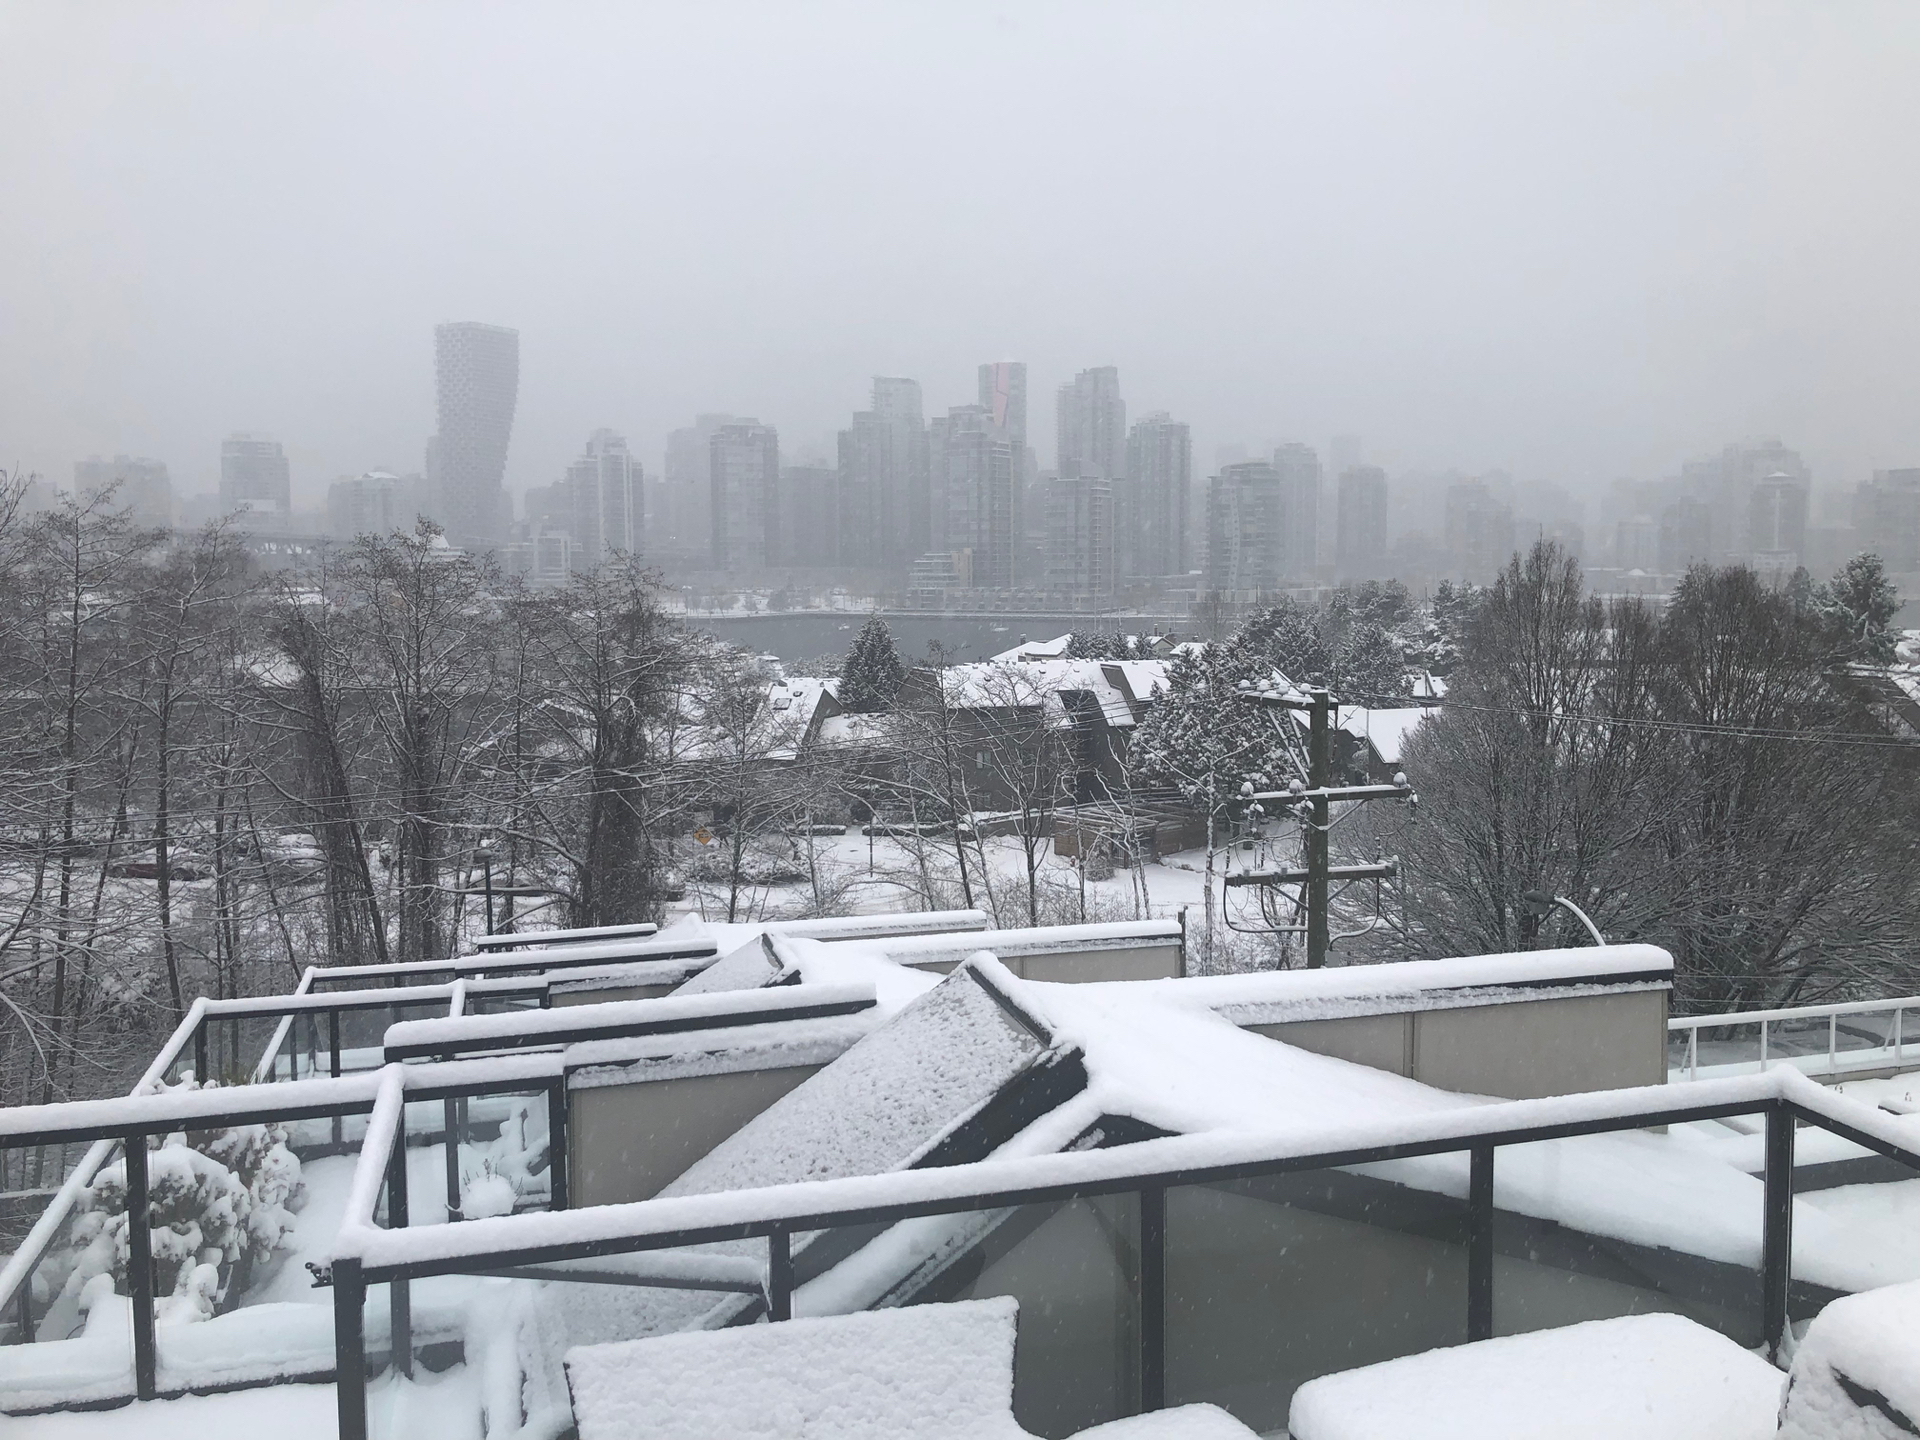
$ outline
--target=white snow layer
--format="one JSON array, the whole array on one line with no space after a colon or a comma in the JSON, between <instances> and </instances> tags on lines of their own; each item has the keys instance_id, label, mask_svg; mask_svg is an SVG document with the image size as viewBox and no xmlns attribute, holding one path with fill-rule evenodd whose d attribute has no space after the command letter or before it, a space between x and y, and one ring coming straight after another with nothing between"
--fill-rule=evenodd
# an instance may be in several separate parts
<instances>
[{"instance_id":1,"label":"white snow layer","mask_svg":"<svg viewBox=\"0 0 1920 1440\"><path fill-rule=\"evenodd\" d=\"M1774 1435L1782 1377L1773 1367L1728 1339L1684 1317L1660 1314L1597 1321L1427 1352L1323 1377L1301 1386L1293 1400L1287 1427L1294 1440L1584 1440L1764 1440Z\"/></svg>"},{"instance_id":2,"label":"white snow layer","mask_svg":"<svg viewBox=\"0 0 1920 1440\"><path fill-rule=\"evenodd\" d=\"M933 1305L577 1348L565 1358L581 1440L897 1440L908 1435L927 1440L1017 1440L1024 1435L1011 1411L1016 1305L1010 1298L949 1305Z\"/></svg>"},{"instance_id":3,"label":"white snow layer","mask_svg":"<svg viewBox=\"0 0 1920 1440\"><path fill-rule=\"evenodd\" d=\"M1897 1440L1920 1432L1920 1283L1909 1283L1836 1299L1815 1318L1795 1352L1779 1432L1780 1440Z\"/></svg>"},{"instance_id":4,"label":"white snow layer","mask_svg":"<svg viewBox=\"0 0 1920 1440\"><path fill-rule=\"evenodd\" d=\"M580 1440L901 1440L1025 1440L1012 1412L1016 1301L1001 1297L970 1302L926 1305L575 1348L565 1358ZM1106 1424L1080 1432L1080 1440L1234 1440L1254 1433L1214 1406L1195 1405Z\"/></svg>"}]
</instances>

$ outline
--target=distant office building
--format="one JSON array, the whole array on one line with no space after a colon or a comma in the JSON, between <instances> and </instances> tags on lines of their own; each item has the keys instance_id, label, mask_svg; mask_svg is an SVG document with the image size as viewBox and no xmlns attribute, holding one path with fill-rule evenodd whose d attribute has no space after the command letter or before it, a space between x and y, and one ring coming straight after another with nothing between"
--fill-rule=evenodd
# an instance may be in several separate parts
<instances>
[{"instance_id":1,"label":"distant office building","mask_svg":"<svg viewBox=\"0 0 1920 1440\"><path fill-rule=\"evenodd\" d=\"M135 524L151 527L171 527L174 522L174 500L170 478L165 463L153 459L117 455L108 461L97 456L74 463L75 494L82 501L114 489L114 506L127 510Z\"/></svg>"},{"instance_id":2,"label":"distant office building","mask_svg":"<svg viewBox=\"0 0 1920 1440\"><path fill-rule=\"evenodd\" d=\"M285 532L291 525L290 467L280 444L268 437L236 433L221 443L220 505L225 514L242 513L242 527L269 533Z\"/></svg>"},{"instance_id":3,"label":"distant office building","mask_svg":"<svg viewBox=\"0 0 1920 1440\"><path fill-rule=\"evenodd\" d=\"M1124 475L1127 437L1125 404L1120 397L1117 368L1109 366L1080 371L1072 382L1062 385L1057 392L1057 472L1061 477L1094 476L1111 479Z\"/></svg>"},{"instance_id":4,"label":"distant office building","mask_svg":"<svg viewBox=\"0 0 1920 1440\"><path fill-rule=\"evenodd\" d=\"M1878 470L1870 481L1858 486L1854 499L1853 526L1864 547L1879 555L1888 571L1904 573L1920 572L1920 467Z\"/></svg>"},{"instance_id":5,"label":"distant office building","mask_svg":"<svg viewBox=\"0 0 1920 1440\"><path fill-rule=\"evenodd\" d=\"M694 425L671 431L667 439L663 481L658 499L659 518L653 537L654 550L672 553L684 559L706 559L711 551L712 437L720 428L737 422L737 417L721 413L697 414Z\"/></svg>"},{"instance_id":6,"label":"distant office building","mask_svg":"<svg viewBox=\"0 0 1920 1440\"><path fill-rule=\"evenodd\" d=\"M1365 465L1363 444L1360 436L1352 434L1338 434L1331 439L1328 454L1328 471L1336 477L1343 476L1349 471Z\"/></svg>"},{"instance_id":7,"label":"distant office building","mask_svg":"<svg viewBox=\"0 0 1920 1440\"><path fill-rule=\"evenodd\" d=\"M1613 554L1616 566L1622 570L1649 572L1664 570L1661 560L1662 527L1651 515L1640 513L1615 522Z\"/></svg>"},{"instance_id":8,"label":"distant office building","mask_svg":"<svg viewBox=\"0 0 1920 1440\"><path fill-rule=\"evenodd\" d=\"M1463 479L1448 486L1445 496L1445 540L1455 574L1476 582L1485 582L1506 565L1514 550L1515 534L1512 507L1482 479Z\"/></svg>"},{"instance_id":9,"label":"distant office building","mask_svg":"<svg viewBox=\"0 0 1920 1440\"><path fill-rule=\"evenodd\" d=\"M1318 453L1311 447L1297 442L1281 444L1274 452L1273 465L1281 480L1283 549L1283 574L1297 583L1312 582L1318 569L1319 512L1322 472Z\"/></svg>"},{"instance_id":10,"label":"distant office building","mask_svg":"<svg viewBox=\"0 0 1920 1440\"><path fill-rule=\"evenodd\" d=\"M508 574L519 576L534 588L553 589L564 587L576 569L590 569L576 558L572 535L564 528L543 519L522 526L522 533L504 549L504 568Z\"/></svg>"},{"instance_id":11,"label":"distant office building","mask_svg":"<svg viewBox=\"0 0 1920 1440\"><path fill-rule=\"evenodd\" d=\"M762 571L785 558L780 538L778 437L776 429L746 418L716 430L711 440L711 485L712 563L716 569L738 572Z\"/></svg>"},{"instance_id":12,"label":"distant office building","mask_svg":"<svg viewBox=\"0 0 1920 1440\"><path fill-rule=\"evenodd\" d=\"M1750 549L1756 564L1770 568L1791 570L1798 565L1806 544L1808 493L1805 486L1786 472L1775 472L1762 479L1750 493L1748 511L1748 529Z\"/></svg>"},{"instance_id":13,"label":"distant office building","mask_svg":"<svg viewBox=\"0 0 1920 1440\"><path fill-rule=\"evenodd\" d=\"M936 417L929 428L933 521L928 554L950 554L973 587L1007 590L1015 586L1019 538L1023 527L1014 445L1009 431L986 405L954 406L946 417Z\"/></svg>"},{"instance_id":14,"label":"distant office building","mask_svg":"<svg viewBox=\"0 0 1920 1440\"><path fill-rule=\"evenodd\" d=\"M1272 464L1262 461L1246 461L1225 466L1209 483L1207 506L1208 561L1206 578L1211 591L1248 597L1277 591L1284 581L1286 553L1282 480Z\"/></svg>"},{"instance_id":15,"label":"distant office building","mask_svg":"<svg viewBox=\"0 0 1920 1440\"><path fill-rule=\"evenodd\" d=\"M1811 489L1811 474L1800 455L1774 438L1739 442L1725 446L1719 456L1709 460L1689 462L1683 466L1681 481L1682 493L1702 499L1712 512L1716 563L1739 562L1758 552L1751 530L1751 510L1754 493L1765 480L1777 473L1786 475L1805 489Z\"/></svg>"},{"instance_id":16,"label":"distant office building","mask_svg":"<svg viewBox=\"0 0 1920 1440\"><path fill-rule=\"evenodd\" d=\"M1684 496L1662 508L1660 515L1657 560L1658 571L1668 574L1682 573L1694 563L1710 563L1713 553L1712 511L1702 499Z\"/></svg>"},{"instance_id":17,"label":"distant office building","mask_svg":"<svg viewBox=\"0 0 1920 1440\"><path fill-rule=\"evenodd\" d=\"M921 408L921 389L916 381L894 377L874 378L871 410L854 414L850 428L839 433L841 564L904 573L914 557L929 550L932 540L929 439Z\"/></svg>"},{"instance_id":18,"label":"distant office building","mask_svg":"<svg viewBox=\"0 0 1920 1440\"><path fill-rule=\"evenodd\" d=\"M356 477L344 477L329 484L326 501L327 531L335 539L348 542L361 535L386 536L396 532L412 533L423 502L423 483L420 476L399 477L388 471L373 470Z\"/></svg>"},{"instance_id":19,"label":"distant office building","mask_svg":"<svg viewBox=\"0 0 1920 1440\"><path fill-rule=\"evenodd\" d=\"M1190 530L1192 450L1190 427L1160 410L1142 416L1129 433L1123 481L1116 482L1116 568L1120 579L1184 576L1191 568Z\"/></svg>"},{"instance_id":20,"label":"distant office building","mask_svg":"<svg viewBox=\"0 0 1920 1440\"><path fill-rule=\"evenodd\" d=\"M637 556L643 547L642 510L644 496L642 466L631 456L624 438L607 428L593 431L581 456L568 467L565 483L567 495L567 529L572 539L570 563L580 571L590 571L618 555Z\"/></svg>"},{"instance_id":21,"label":"distant office building","mask_svg":"<svg viewBox=\"0 0 1920 1440\"><path fill-rule=\"evenodd\" d=\"M1341 471L1337 484L1335 550L1335 575L1338 580L1384 578L1388 568L1388 483L1384 470L1373 466L1355 465Z\"/></svg>"},{"instance_id":22,"label":"distant office building","mask_svg":"<svg viewBox=\"0 0 1920 1440\"><path fill-rule=\"evenodd\" d=\"M824 567L839 564L838 471L832 466L782 466L779 502L785 541L785 563L806 567Z\"/></svg>"},{"instance_id":23,"label":"distant office building","mask_svg":"<svg viewBox=\"0 0 1920 1440\"><path fill-rule=\"evenodd\" d=\"M1048 491L1047 589L1076 604L1100 604L1110 600L1114 589L1113 550L1113 481L1099 476L1056 477Z\"/></svg>"},{"instance_id":24,"label":"distant office building","mask_svg":"<svg viewBox=\"0 0 1920 1440\"><path fill-rule=\"evenodd\" d=\"M1027 389L1027 365L1023 362L1002 361L983 364L979 367L979 404L987 410L995 426L1006 432L1017 464L1023 462L1028 440Z\"/></svg>"},{"instance_id":25,"label":"distant office building","mask_svg":"<svg viewBox=\"0 0 1920 1440\"><path fill-rule=\"evenodd\" d=\"M427 449L431 514L456 544L484 548L505 538L511 506L504 487L506 460L517 401L518 369L518 332L512 329L473 322L458 322L435 326L437 430Z\"/></svg>"}]
</instances>

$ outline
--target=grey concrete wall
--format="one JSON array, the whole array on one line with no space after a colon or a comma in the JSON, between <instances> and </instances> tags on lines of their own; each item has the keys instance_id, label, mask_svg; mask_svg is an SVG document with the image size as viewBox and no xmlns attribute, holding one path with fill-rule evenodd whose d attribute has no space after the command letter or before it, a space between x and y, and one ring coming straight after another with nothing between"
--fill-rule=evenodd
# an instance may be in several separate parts
<instances>
[{"instance_id":1,"label":"grey concrete wall","mask_svg":"<svg viewBox=\"0 0 1920 1440\"><path fill-rule=\"evenodd\" d=\"M1021 978L1039 981L1074 983L1173 978L1181 973L1181 948L1179 944L1113 945L1076 950L1042 951L1027 955L1001 953L993 948L990 934L981 937L981 943L966 950L921 958L901 956L901 963L931 973L948 974L968 955L982 948L994 953L1012 973Z\"/></svg>"},{"instance_id":2,"label":"grey concrete wall","mask_svg":"<svg viewBox=\"0 0 1920 1440\"><path fill-rule=\"evenodd\" d=\"M1518 1099L1665 1083L1668 993L1662 989L1514 1000L1507 1003L1391 1014L1249 1026L1252 1031L1312 1051L1404 1075L1445 1090Z\"/></svg>"},{"instance_id":3,"label":"grey concrete wall","mask_svg":"<svg viewBox=\"0 0 1920 1440\"><path fill-rule=\"evenodd\" d=\"M668 982L644 985L612 985L600 988L587 988L550 991L550 1005L555 1008L654 998L671 993L686 977Z\"/></svg>"},{"instance_id":4,"label":"grey concrete wall","mask_svg":"<svg viewBox=\"0 0 1920 1440\"><path fill-rule=\"evenodd\" d=\"M649 1199L742 1126L823 1067L803 1065L576 1089L569 1092L568 1131L570 1202L575 1207Z\"/></svg>"}]
</instances>

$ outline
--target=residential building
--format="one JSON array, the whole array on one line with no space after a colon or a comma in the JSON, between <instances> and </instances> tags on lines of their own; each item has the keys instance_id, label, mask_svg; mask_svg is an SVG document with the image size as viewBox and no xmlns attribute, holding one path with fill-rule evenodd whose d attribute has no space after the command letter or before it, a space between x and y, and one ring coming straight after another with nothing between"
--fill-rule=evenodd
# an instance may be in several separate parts
<instances>
[{"instance_id":1,"label":"residential building","mask_svg":"<svg viewBox=\"0 0 1920 1440\"><path fill-rule=\"evenodd\" d=\"M1877 470L1870 481L1859 486L1854 499L1853 528L1866 537L1889 571L1900 573L1920 572L1920 467Z\"/></svg>"},{"instance_id":2,"label":"residential building","mask_svg":"<svg viewBox=\"0 0 1920 1440\"><path fill-rule=\"evenodd\" d=\"M839 497L841 565L903 574L914 557L929 550L932 534L928 431L922 415L920 387L916 381L894 377L874 377L871 410L854 414L851 426L839 434Z\"/></svg>"},{"instance_id":3,"label":"residential building","mask_svg":"<svg viewBox=\"0 0 1920 1440\"><path fill-rule=\"evenodd\" d=\"M713 568L737 573L762 571L785 558L779 526L779 458L777 430L751 419L744 419L718 428L711 438L711 551Z\"/></svg>"},{"instance_id":4,"label":"residential building","mask_svg":"<svg viewBox=\"0 0 1920 1440\"><path fill-rule=\"evenodd\" d=\"M1272 464L1264 461L1246 461L1227 465L1210 480L1207 509L1208 548L1207 577L1209 589L1219 594L1250 598L1278 590L1287 578L1283 482Z\"/></svg>"},{"instance_id":5,"label":"residential building","mask_svg":"<svg viewBox=\"0 0 1920 1440\"><path fill-rule=\"evenodd\" d=\"M1750 493L1748 505L1748 533L1750 550L1756 565L1764 568L1792 570L1799 564L1806 545L1808 494L1805 486L1785 472L1774 472L1758 482Z\"/></svg>"},{"instance_id":6,"label":"residential building","mask_svg":"<svg viewBox=\"0 0 1920 1440\"><path fill-rule=\"evenodd\" d=\"M483 549L504 539L512 511L504 485L506 461L517 401L519 348L517 330L472 321L436 325L437 432L428 445L428 477L432 515L456 544Z\"/></svg>"},{"instance_id":7,"label":"residential building","mask_svg":"<svg viewBox=\"0 0 1920 1440\"><path fill-rule=\"evenodd\" d=\"M1499 497L1485 480L1468 478L1449 484L1445 494L1445 543L1455 575L1483 583L1504 567L1514 550L1515 538L1512 504Z\"/></svg>"},{"instance_id":8,"label":"residential building","mask_svg":"<svg viewBox=\"0 0 1920 1440\"><path fill-rule=\"evenodd\" d=\"M114 504L128 511L135 524L150 527L171 527L174 523L174 500L171 482L165 463L154 459L116 455L110 461L97 456L74 462L74 493L84 501L115 486Z\"/></svg>"},{"instance_id":9,"label":"residential building","mask_svg":"<svg viewBox=\"0 0 1920 1440\"><path fill-rule=\"evenodd\" d=\"M1157 411L1142 416L1129 433L1124 479L1116 485L1116 569L1119 579L1185 576L1192 566L1190 533L1192 446L1189 424L1173 420L1167 412Z\"/></svg>"},{"instance_id":10,"label":"residential building","mask_svg":"<svg viewBox=\"0 0 1920 1440\"><path fill-rule=\"evenodd\" d=\"M269 533L285 533L291 526L290 466L280 443L266 436L234 434L221 443L220 505L225 514L240 513L242 527Z\"/></svg>"},{"instance_id":11,"label":"residential building","mask_svg":"<svg viewBox=\"0 0 1920 1440\"><path fill-rule=\"evenodd\" d=\"M1108 366L1082 370L1073 381L1060 386L1057 395L1057 471L1062 477L1093 476L1112 480L1125 474L1127 434L1125 405L1120 396L1117 367Z\"/></svg>"},{"instance_id":12,"label":"residential building","mask_svg":"<svg viewBox=\"0 0 1920 1440\"><path fill-rule=\"evenodd\" d=\"M1097 476L1056 477L1048 489L1047 589L1071 604L1097 607L1110 603L1114 592L1113 545L1113 481Z\"/></svg>"},{"instance_id":13,"label":"residential building","mask_svg":"<svg viewBox=\"0 0 1920 1440\"><path fill-rule=\"evenodd\" d=\"M805 567L827 567L839 564L840 519L838 509L838 469L825 465L782 466L781 470L779 503L784 535L784 563Z\"/></svg>"},{"instance_id":14,"label":"residential building","mask_svg":"<svg viewBox=\"0 0 1920 1440\"><path fill-rule=\"evenodd\" d=\"M929 553L968 557L957 561L971 577L970 586L1007 591L1015 587L1018 538L1023 527L1013 445L1009 432L986 406L954 406L945 417L936 417L929 430L932 471L933 528Z\"/></svg>"},{"instance_id":15,"label":"residential building","mask_svg":"<svg viewBox=\"0 0 1920 1440\"><path fill-rule=\"evenodd\" d=\"M507 574L521 576L531 587L546 589L556 589L565 586L576 569L585 570L593 568L577 561L573 538L568 529L545 521L533 521L520 528L525 532L505 547L504 562Z\"/></svg>"},{"instance_id":16,"label":"residential building","mask_svg":"<svg viewBox=\"0 0 1920 1440\"><path fill-rule=\"evenodd\" d=\"M1275 448L1273 466L1281 481L1282 566L1285 577L1297 583L1310 583L1317 577L1321 476L1321 464L1316 450L1304 444L1290 441Z\"/></svg>"},{"instance_id":17,"label":"residential building","mask_svg":"<svg viewBox=\"0 0 1920 1440\"><path fill-rule=\"evenodd\" d=\"M653 548L686 560L705 560L711 551L712 437L720 428L735 423L738 417L721 413L697 414L694 425L670 431L666 446L664 476L658 501L660 520L653 537Z\"/></svg>"},{"instance_id":18,"label":"residential building","mask_svg":"<svg viewBox=\"0 0 1920 1440\"><path fill-rule=\"evenodd\" d=\"M565 482L567 493L567 527L572 539L570 562L576 569L588 572L618 555L638 556L643 548L642 511L644 493L642 467L632 456L623 437L605 428L593 431L581 456L568 467Z\"/></svg>"},{"instance_id":19,"label":"residential building","mask_svg":"<svg viewBox=\"0 0 1920 1440\"><path fill-rule=\"evenodd\" d=\"M988 411L995 426L1005 431L1017 462L1023 462L1028 441L1027 388L1027 367L1024 362L1002 361L979 365L979 404Z\"/></svg>"},{"instance_id":20,"label":"residential building","mask_svg":"<svg viewBox=\"0 0 1920 1440\"><path fill-rule=\"evenodd\" d=\"M412 532L424 501L424 480L418 475L401 477L385 470L371 470L357 477L344 477L329 484L326 507L328 533L337 540L349 541L361 535L387 536L395 532Z\"/></svg>"},{"instance_id":21,"label":"residential building","mask_svg":"<svg viewBox=\"0 0 1920 1440\"><path fill-rule=\"evenodd\" d=\"M1384 578L1388 572L1388 482L1384 470L1376 466L1356 465L1341 471L1337 484L1335 551L1335 577L1340 580Z\"/></svg>"},{"instance_id":22,"label":"residential building","mask_svg":"<svg viewBox=\"0 0 1920 1440\"><path fill-rule=\"evenodd\" d=\"M1683 496L1663 508L1660 513L1657 564L1659 572L1678 575L1694 563L1710 563L1713 553L1713 529L1711 508L1705 501L1695 497Z\"/></svg>"}]
</instances>

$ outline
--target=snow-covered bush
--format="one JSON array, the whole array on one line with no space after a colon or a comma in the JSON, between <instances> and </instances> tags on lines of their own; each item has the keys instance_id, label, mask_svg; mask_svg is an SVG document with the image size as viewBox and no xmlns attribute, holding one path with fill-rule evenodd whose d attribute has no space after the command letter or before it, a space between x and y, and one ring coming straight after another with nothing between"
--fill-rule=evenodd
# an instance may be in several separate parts
<instances>
[{"instance_id":1,"label":"snow-covered bush","mask_svg":"<svg viewBox=\"0 0 1920 1440\"><path fill-rule=\"evenodd\" d=\"M550 1155L545 1103L516 1097L496 1139L469 1143L462 1146L462 1213L468 1220L512 1213L520 1199L547 1195L550 1191Z\"/></svg>"},{"instance_id":2,"label":"snow-covered bush","mask_svg":"<svg viewBox=\"0 0 1920 1440\"><path fill-rule=\"evenodd\" d=\"M290 1233L303 1195L299 1160L288 1147L286 1130L276 1123L209 1131L177 1132L148 1145L149 1218L155 1294L165 1297L159 1311L172 1320L204 1318L235 1303L248 1286L254 1265L265 1261ZM110 1276L114 1291L128 1294L129 1238L125 1158L103 1167L83 1194L70 1233L62 1295L77 1299L97 1277ZM191 1079L175 1089L198 1088Z\"/></svg>"}]
</instances>

